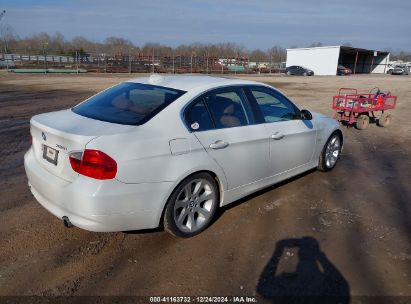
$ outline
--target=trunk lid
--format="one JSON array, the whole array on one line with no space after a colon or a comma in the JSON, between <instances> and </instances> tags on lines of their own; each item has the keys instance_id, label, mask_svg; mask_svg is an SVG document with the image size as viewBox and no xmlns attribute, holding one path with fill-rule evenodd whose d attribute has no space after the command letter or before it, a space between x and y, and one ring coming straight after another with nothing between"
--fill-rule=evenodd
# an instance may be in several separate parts
<instances>
[{"instance_id":1,"label":"trunk lid","mask_svg":"<svg viewBox=\"0 0 411 304\"><path fill-rule=\"evenodd\" d=\"M42 114L32 117L31 122L32 147L36 158L41 167L53 174L67 181L72 181L79 175L71 167L69 159L69 154L77 151L82 152L90 141L100 136L109 135L127 132L135 130L135 126L120 125L97 120L84 117L73 112L70 109L61 111Z\"/></svg>"}]
</instances>

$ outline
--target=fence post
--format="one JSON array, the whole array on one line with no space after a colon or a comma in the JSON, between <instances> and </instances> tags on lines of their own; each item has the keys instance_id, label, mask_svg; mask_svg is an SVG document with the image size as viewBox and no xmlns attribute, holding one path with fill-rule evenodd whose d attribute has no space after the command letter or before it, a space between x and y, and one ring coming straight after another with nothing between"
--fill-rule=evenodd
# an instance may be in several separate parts
<instances>
[{"instance_id":1,"label":"fence post","mask_svg":"<svg viewBox=\"0 0 411 304\"><path fill-rule=\"evenodd\" d=\"M269 74L273 73L272 72L272 53L270 53L270 63Z\"/></svg>"},{"instance_id":2,"label":"fence post","mask_svg":"<svg viewBox=\"0 0 411 304\"><path fill-rule=\"evenodd\" d=\"M172 50L172 73L175 74L175 68L174 57L174 53Z\"/></svg>"},{"instance_id":3,"label":"fence post","mask_svg":"<svg viewBox=\"0 0 411 304\"><path fill-rule=\"evenodd\" d=\"M76 67L77 75L79 72L78 57L78 53L76 49Z\"/></svg>"},{"instance_id":4,"label":"fence post","mask_svg":"<svg viewBox=\"0 0 411 304\"><path fill-rule=\"evenodd\" d=\"M152 73L153 75L155 71L154 66L154 47L152 50Z\"/></svg>"}]
</instances>

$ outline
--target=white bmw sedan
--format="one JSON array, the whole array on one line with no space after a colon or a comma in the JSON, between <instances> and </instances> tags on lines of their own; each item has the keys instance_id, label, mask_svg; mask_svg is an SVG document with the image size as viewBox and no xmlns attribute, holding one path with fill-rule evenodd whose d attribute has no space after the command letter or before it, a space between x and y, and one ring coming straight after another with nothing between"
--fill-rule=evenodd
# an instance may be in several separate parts
<instances>
[{"instance_id":1,"label":"white bmw sedan","mask_svg":"<svg viewBox=\"0 0 411 304\"><path fill-rule=\"evenodd\" d=\"M204 230L212 220L217 208L228 204L256 191L316 167L324 172L333 169L341 153L343 137L336 120L323 115L300 109L283 94L271 86L252 81L204 76L165 76L154 75L124 82L99 93L70 109L37 115L31 119L32 145L25 155L24 164L31 191L40 204L63 221L67 227L75 226L92 231L108 232L155 228L162 225L169 232L180 237L190 237Z\"/></svg>"}]
</instances>

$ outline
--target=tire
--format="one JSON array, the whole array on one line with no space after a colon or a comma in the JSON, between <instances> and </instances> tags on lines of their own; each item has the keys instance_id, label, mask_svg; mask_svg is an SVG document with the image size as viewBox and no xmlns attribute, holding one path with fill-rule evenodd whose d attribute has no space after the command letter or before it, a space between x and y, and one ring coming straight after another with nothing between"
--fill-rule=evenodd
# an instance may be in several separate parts
<instances>
[{"instance_id":1,"label":"tire","mask_svg":"<svg viewBox=\"0 0 411 304\"><path fill-rule=\"evenodd\" d=\"M215 179L207 173L200 172L192 175L183 180L174 190L167 203L164 218L164 229L172 235L186 238L194 236L206 229L212 221L219 203L219 190Z\"/></svg>"},{"instance_id":2,"label":"tire","mask_svg":"<svg viewBox=\"0 0 411 304\"><path fill-rule=\"evenodd\" d=\"M288 71L285 73L289 76L292 74L290 73L292 72Z\"/></svg>"},{"instance_id":3,"label":"tire","mask_svg":"<svg viewBox=\"0 0 411 304\"><path fill-rule=\"evenodd\" d=\"M360 130L363 130L367 128L369 124L369 117L367 115L363 114L358 116L356 123L356 128Z\"/></svg>"},{"instance_id":4,"label":"tire","mask_svg":"<svg viewBox=\"0 0 411 304\"><path fill-rule=\"evenodd\" d=\"M392 118L391 114L387 113L383 113L378 120L378 126L383 127L387 127L391 122Z\"/></svg>"},{"instance_id":5,"label":"tire","mask_svg":"<svg viewBox=\"0 0 411 304\"><path fill-rule=\"evenodd\" d=\"M332 170L336 165L341 153L342 145L342 137L338 132L334 132L329 138L324 146L319 158L318 169L319 170L324 172Z\"/></svg>"},{"instance_id":6,"label":"tire","mask_svg":"<svg viewBox=\"0 0 411 304\"><path fill-rule=\"evenodd\" d=\"M305 72L304 71L303 76L307 76L307 72Z\"/></svg>"},{"instance_id":7,"label":"tire","mask_svg":"<svg viewBox=\"0 0 411 304\"><path fill-rule=\"evenodd\" d=\"M392 75L392 70L388 70L387 73L391 75Z\"/></svg>"}]
</instances>

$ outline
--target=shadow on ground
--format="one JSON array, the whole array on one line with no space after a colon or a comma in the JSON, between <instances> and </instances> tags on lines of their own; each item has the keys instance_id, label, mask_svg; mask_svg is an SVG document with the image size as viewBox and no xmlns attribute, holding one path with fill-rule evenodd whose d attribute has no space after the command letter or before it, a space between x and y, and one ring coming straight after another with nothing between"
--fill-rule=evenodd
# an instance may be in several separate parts
<instances>
[{"instance_id":1,"label":"shadow on ground","mask_svg":"<svg viewBox=\"0 0 411 304\"><path fill-rule=\"evenodd\" d=\"M343 276L321 250L318 242L315 238L309 237L304 237L299 239L285 239L277 242L273 256L265 267L260 277L257 287L257 293L264 298L272 300L273 303L337 303L346 304L350 302L350 288L347 282Z\"/></svg>"}]
</instances>

